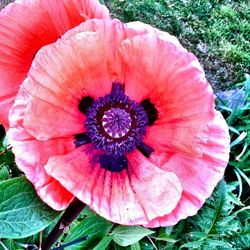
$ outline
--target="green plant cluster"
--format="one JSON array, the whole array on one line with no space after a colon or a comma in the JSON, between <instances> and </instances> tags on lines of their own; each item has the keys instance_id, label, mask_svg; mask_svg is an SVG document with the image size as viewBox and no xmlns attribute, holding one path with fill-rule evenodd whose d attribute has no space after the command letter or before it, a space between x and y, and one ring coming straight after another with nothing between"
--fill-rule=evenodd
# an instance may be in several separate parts
<instances>
[{"instance_id":1,"label":"green plant cluster","mask_svg":"<svg viewBox=\"0 0 250 250\"><path fill-rule=\"evenodd\" d=\"M223 114L230 128L231 142L231 152L229 165L225 174L225 179L220 182L211 196L199 212L195 216L182 220L176 226L148 229L138 226L129 227L116 225L98 216L86 207L80 215L58 240L58 244L54 246L55 250L87 250L122 249L133 250L204 249L250 249L250 181L249 177L250 167L250 153L249 149L250 139L250 78L249 75L244 83L239 83L236 89L218 94L217 101L217 107ZM61 215L52 210L39 200L31 184L23 177L16 177L22 175L15 165L13 156L4 135L4 131L1 126L0 157L0 250L6 250L37 249L53 227Z\"/></svg>"}]
</instances>

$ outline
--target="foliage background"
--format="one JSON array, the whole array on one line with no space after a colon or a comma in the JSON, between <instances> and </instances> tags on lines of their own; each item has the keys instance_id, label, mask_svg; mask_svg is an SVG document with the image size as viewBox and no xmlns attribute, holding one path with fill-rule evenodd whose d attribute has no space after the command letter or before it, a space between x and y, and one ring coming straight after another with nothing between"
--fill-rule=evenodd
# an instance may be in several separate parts
<instances>
[{"instance_id":1,"label":"foliage background","mask_svg":"<svg viewBox=\"0 0 250 250\"><path fill-rule=\"evenodd\" d=\"M107 0L102 2L108 6L113 16L127 22L135 20L143 21L177 36L183 45L197 56L205 68L207 77L216 91L217 99L217 109L222 112L229 126L231 138L231 150L230 161L225 174L225 178L219 184L212 195L197 215L181 221L176 226L149 230L142 227L125 227L113 224L96 215L87 208L81 213L68 230L62 235L54 249L92 249L96 250L113 249L149 250L178 249L250 249L250 243L250 181L249 177L250 167L250 152L249 148L250 138L250 79L249 75L250 65L250 1L210 0L197 1L193 0L147 0L143 1L135 0ZM32 186L27 181L16 167L12 153L5 138L5 131L0 125L0 250L15 249L38 249L42 241L47 235L60 216L38 200ZM2 7L11 1L1 0L0 5Z\"/></svg>"}]
</instances>

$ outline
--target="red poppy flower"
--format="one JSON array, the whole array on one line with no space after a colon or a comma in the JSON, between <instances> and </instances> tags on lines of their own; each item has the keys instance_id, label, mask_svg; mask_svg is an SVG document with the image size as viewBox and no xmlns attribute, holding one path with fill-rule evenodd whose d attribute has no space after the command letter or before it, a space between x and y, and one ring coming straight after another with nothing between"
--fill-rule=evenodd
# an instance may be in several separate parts
<instances>
[{"instance_id":1,"label":"red poppy flower","mask_svg":"<svg viewBox=\"0 0 250 250\"><path fill-rule=\"evenodd\" d=\"M212 192L217 183L222 177L228 161L229 149L229 138L227 125L221 115L214 108L214 97L210 86L206 80L202 68L194 55L186 51L173 36L140 23L123 24L116 20L89 20L69 32L54 44L46 46L38 52L29 73L20 90L10 114L11 127L8 134L18 165L34 185L41 198L55 209L64 209L74 196L81 200L102 216L114 222L127 225L139 224L149 227L172 225L182 219L195 214Z\"/></svg>"},{"instance_id":2,"label":"red poppy flower","mask_svg":"<svg viewBox=\"0 0 250 250\"><path fill-rule=\"evenodd\" d=\"M60 36L70 29L78 25L82 22L90 18L108 18L109 14L107 8L99 3L98 0L19 0L14 3L9 5L0 12L0 100L0 122L8 129L8 115L10 107L13 105L15 96L21 83L25 78L35 55L39 49L45 45L55 42Z\"/></svg>"}]
</instances>

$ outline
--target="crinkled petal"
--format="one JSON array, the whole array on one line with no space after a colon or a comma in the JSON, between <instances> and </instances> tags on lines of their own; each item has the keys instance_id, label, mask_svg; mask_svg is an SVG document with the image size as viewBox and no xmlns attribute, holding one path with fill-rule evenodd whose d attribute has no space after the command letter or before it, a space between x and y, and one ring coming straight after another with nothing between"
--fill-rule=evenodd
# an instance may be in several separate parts
<instances>
[{"instance_id":1,"label":"crinkled petal","mask_svg":"<svg viewBox=\"0 0 250 250\"><path fill-rule=\"evenodd\" d=\"M25 104L19 107L25 109L23 117L23 126L31 135L40 140L47 140L51 138L56 138L73 135L84 131L84 125L85 117L77 108L82 97L89 96L94 97L102 95L111 90L111 83L108 72L105 68L105 62L106 58L103 52L103 45L97 33L89 32L84 33L79 33L66 40L59 41L55 44L49 45L40 50L35 59L29 73L22 86L22 92L18 95L27 95L26 98L20 96L20 100L26 99ZM10 121L15 115L10 112Z\"/></svg>"},{"instance_id":2,"label":"crinkled petal","mask_svg":"<svg viewBox=\"0 0 250 250\"><path fill-rule=\"evenodd\" d=\"M76 26L82 22L90 18L109 18L108 11L105 6L99 4L98 0L52 0L20 0L10 4L0 12L0 87L1 91L0 98L0 122L6 124L8 112L10 105L6 106L3 102L7 102L4 100L15 96L18 90L19 86L25 78L32 62L38 50L43 46L54 42L68 30Z\"/></svg>"},{"instance_id":3,"label":"crinkled petal","mask_svg":"<svg viewBox=\"0 0 250 250\"><path fill-rule=\"evenodd\" d=\"M120 49L126 73L125 78L125 92L130 98L139 102L148 98L154 103L159 113L158 124L169 122L176 119L184 118L193 114L210 113L214 106L214 99L212 90L208 82L206 81L204 72L196 57L178 44L176 44L176 39L166 33L164 38L159 35L149 34L138 36L125 40L122 44Z\"/></svg>"},{"instance_id":4,"label":"crinkled petal","mask_svg":"<svg viewBox=\"0 0 250 250\"><path fill-rule=\"evenodd\" d=\"M17 96L13 107L10 111L9 115L10 127L15 127L20 126L24 127L27 132L35 138L39 140L45 141L51 138L55 138L66 137L71 136L78 133L84 132L84 119L83 115L79 114L73 114L63 108L56 106L52 104L47 101L42 100L36 97L32 96L26 91L22 87Z\"/></svg>"},{"instance_id":5,"label":"crinkled petal","mask_svg":"<svg viewBox=\"0 0 250 250\"><path fill-rule=\"evenodd\" d=\"M15 155L15 160L19 168L24 172L26 176L33 184L39 195L43 201L56 210L64 210L73 199L73 195L66 190L60 183L46 173L44 167L51 155L58 155L67 153L74 148L73 139L74 138L70 137L63 139L55 139L43 142L37 140L28 133L23 127L23 119L25 111L27 95L23 94L23 95L20 94L16 100L12 110L11 123L12 127L8 131L7 136L8 140L12 147L12 150Z\"/></svg>"},{"instance_id":6,"label":"crinkled petal","mask_svg":"<svg viewBox=\"0 0 250 250\"><path fill-rule=\"evenodd\" d=\"M165 170L174 172L180 180L183 187L183 191L182 196L176 208L172 212L165 216L153 220L146 226L150 227L167 226L176 224L180 220L197 213L206 200L211 194L217 184L223 177L229 158L229 154L230 146L229 148L230 139L227 125L221 114L217 111L215 118L210 124L208 134L209 134L208 141L203 143L204 148L202 156L198 157L189 157L185 155L177 154L173 154L162 167Z\"/></svg>"},{"instance_id":7,"label":"crinkled petal","mask_svg":"<svg viewBox=\"0 0 250 250\"><path fill-rule=\"evenodd\" d=\"M153 33L155 29L149 29L147 25L137 25L136 22L133 29L129 26L127 27L117 20L99 20L89 20L67 33L63 38L55 43L42 48L36 55L28 76L23 83L23 87L30 96L29 101L26 106L26 114L24 118L24 126L30 134L40 140L44 140L61 136L67 136L81 132L85 118L81 114L78 109L78 104L82 97L86 96L90 96L96 99L110 92L112 81L123 82L122 64L119 55L119 47L123 40L136 35L152 32Z\"/></svg>"},{"instance_id":8,"label":"crinkled petal","mask_svg":"<svg viewBox=\"0 0 250 250\"><path fill-rule=\"evenodd\" d=\"M129 163L128 170L124 170L119 173L109 171L102 168L98 161L98 152L90 146L84 146L84 147L76 149L70 153L62 156L51 157L48 163L45 167L48 173L60 182L68 190L79 199L88 205L99 214L107 219L117 223L128 225L144 224L157 217L168 213L175 208L180 198L182 190L181 184L175 174L160 169L152 164L144 157L136 153L132 153L129 157Z\"/></svg>"},{"instance_id":9,"label":"crinkled petal","mask_svg":"<svg viewBox=\"0 0 250 250\"><path fill-rule=\"evenodd\" d=\"M138 36L125 40L122 44L120 51L123 59L125 70L125 93L132 98L140 102L146 99L150 99L150 102L154 104L158 113L158 118L152 127L149 127L145 142L155 149L164 149L166 151L176 151L185 152L191 154L199 154L202 150L199 143L207 139L207 122L213 118L214 114L214 97L210 86L206 80L204 73L196 57L192 54L188 52L178 44L174 38L166 33L164 36L151 34Z\"/></svg>"},{"instance_id":10,"label":"crinkled petal","mask_svg":"<svg viewBox=\"0 0 250 250\"><path fill-rule=\"evenodd\" d=\"M0 108L1 112L0 117L0 123L4 125L6 132L9 128L9 122L8 117L9 111L11 108L14 102L15 98L14 96L11 96L7 97L0 97Z\"/></svg>"},{"instance_id":11,"label":"crinkled petal","mask_svg":"<svg viewBox=\"0 0 250 250\"><path fill-rule=\"evenodd\" d=\"M47 0L40 0L42 7L46 10L53 25L58 34L61 35L81 23L89 19L97 18L98 19L109 19L109 12L105 5L100 4L98 0L55 0L51 1Z\"/></svg>"},{"instance_id":12,"label":"crinkled petal","mask_svg":"<svg viewBox=\"0 0 250 250\"><path fill-rule=\"evenodd\" d=\"M37 192L41 199L45 202L51 207L56 210L62 210L66 208L73 199L73 195L69 192L56 180L52 177L48 175L44 169L44 165L46 164L48 160L51 155L57 155L66 153L73 148L72 138L64 139L56 139L44 142L38 141L29 134L21 127L17 127L9 129L7 136L9 141L13 148L13 152L15 155L15 160L20 170L24 172L26 176L33 184Z\"/></svg>"},{"instance_id":13,"label":"crinkled petal","mask_svg":"<svg viewBox=\"0 0 250 250\"><path fill-rule=\"evenodd\" d=\"M124 69L121 63L120 53L119 52L119 48L124 40L131 38L135 36L150 33L155 33L160 32L148 25L138 22L133 22L126 24L121 23L120 21L115 19L113 20L102 20L92 19L94 20L89 20L81 24L75 28L67 32L61 39L67 39L74 35L78 33L85 32L97 32L101 38L103 43L105 44L104 51L107 56L107 67L108 71L111 76L111 81L117 81L124 84Z\"/></svg>"}]
</instances>

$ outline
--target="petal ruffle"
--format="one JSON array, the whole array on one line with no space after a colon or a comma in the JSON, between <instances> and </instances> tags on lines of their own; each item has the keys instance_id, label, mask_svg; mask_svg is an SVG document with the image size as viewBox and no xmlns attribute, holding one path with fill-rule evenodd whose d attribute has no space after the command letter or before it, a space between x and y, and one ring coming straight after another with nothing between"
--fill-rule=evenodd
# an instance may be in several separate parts
<instances>
[{"instance_id":1,"label":"petal ruffle","mask_svg":"<svg viewBox=\"0 0 250 250\"><path fill-rule=\"evenodd\" d=\"M85 118L78 110L78 104L82 97L89 96L96 98L110 92L112 82L115 81L123 82L123 78L122 65L119 56L119 47L123 40L136 35L156 32L152 27L150 30L149 26L136 23L127 27L117 20L96 20L89 20L65 34L62 39L53 44L46 46L39 51L36 56L28 76L23 83L23 88L29 95L29 100L26 105L23 125L31 135L40 140L45 140L62 136L68 136L82 132Z\"/></svg>"},{"instance_id":2,"label":"petal ruffle","mask_svg":"<svg viewBox=\"0 0 250 250\"><path fill-rule=\"evenodd\" d=\"M131 38L135 36L150 33L156 33L163 34L160 31L155 29L148 25L138 22L133 22L126 24L121 23L120 21L115 19L113 20L98 20L92 19L94 20L89 20L81 24L75 28L67 32L61 39L67 39L74 35L78 33L85 32L97 32L101 38L103 43L105 44L104 50L107 57L107 67L108 71L111 76L111 81L117 81L124 84L124 69L121 63L121 59L119 49L123 41L127 39L127 38Z\"/></svg>"},{"instance_id":3,"label":"petal ruffle","mask_svg":"<svg viewBox=\"0 0 250 250\"><path fill-rule=\"evenodd\" d=\"M15 155L15 160L20 170L24 172L26 176L33 184L38 194L44 202L45 202L51 207L56 210L62 210L66 208L73 199L73 195L69 192L57 181L52 177L48 175L44 169L44 166L47 162L50 156L54 154L55 155L62 154L66 153L74 147L72 138L64 139L56 139L44 142L38 141L30 135L21 127L14 128L10 128L7 135L8 139L11 144L13 148L13 152Z\"/></svg>"},{"instance_id":4,"label":"petal ruffle","mask_svg":"<svg viewBox=\"0 0 250 250\"><path fill-rule=\"evenodd\" d=\"M79 199L88 205L99 214L109 220L125 225L144 224L155 218L168 213L175 208L180 198L182 190L181 184L175 174L160 169L152 164L139 154L133 152L129 157L129 163L128 170L124 170L119 173L112 172L101 168L98 159L98 152L90 146L84 146L83 148L79 148L66 155L51 157L48 163L45 167L48 173L60 182L68 190Z\"/></svg>"},{"instance_id":5,"label":"petal ruffle","mask_svg":"<svg viewBox=\"0 0 250 250\"><path fill-rule=\"evenodd\" d=\"M125 40L122 44L120 52L124 62L125 80L125 91L127 95L139 102L148 98L155 106L158 113L158 118L152 127L148 128L147 136L144 141L156 150L169 151L179 151L194 155L202 152L200 144L207 139L207 124L214 116L214 99L211 87L206 80L204 73L196 57L182 48L175 38L165 33L165 35L157 34L156 35L150 34L138 36Z\"/></svg>"},{"instance_id":6,"label":"petal ruffle","mask_svg":"<svg viewBox=\"0 0 250 250\"><path fill-rule=\"evenodd\" d=\"M156 30L154 33L142 34L123 41L121 45L120 53L124 63L125 79L126 86L125 87L126 94L131 98L139 102L147 98L153 99L154 103L158 104L159 108L166 106L171 104L171 108L175 108L175 103L187 103L193 101L199 101L201 97L205 97L209 105L214 101L211 88L207 81L206 81L204 72L196 57L181 46L174 36L172 36L167 33L160 32ZM196 91L197 96L193 93Z\"/></svg>"},{"instance_id":7,"label":"petal ruffle","mask_svg":"<svg viewBox=\"0 0 250 250\"><path fill-rule=\"evenodd\" d=\"M67 31L78 25L86 20L95 18L100 19L109 19L109 12L105 5L100 4L98 0L55 0L51 1L47 0L41 0L41 6L45 9L48 14L51 21L56 31L58 32L59 36L63 34Z\"/></svg>"},{"instance_id":8,"label":"petal ruffle","mask_svg":"<svg viewBox=\"0 0 250 250\"><path fill-rule=\"evenodd\" d=\"M0 114L0 122L7 126L8 112L10 105L6 106L4 100L15 96L20 85L26 76L34 57L39 49L43 46L54 42L68 30L76 26L89 18L109 18L108 10L96 0L52 0L21 0L11 4L0 12L0 87L1 91L0 98L0 110L4 110Z\"/></svg>"},{"instance_id":9,"label":"petal ruffle","mask_svg":"<svg viewBox=\"0 0 250 250\"><path fill-rule=\"evenodd\" d=\"M12 96L8 97L4 96L6 97L0 97L0 108L1 112L0 117L0 123L4 125L6 132L9 128L9 121L8 119L9 111L14 103L15 97Z\"/></svg>"},{"instance_id":10,"label":"petal ruffle","mask_svg":"<svg viewBox=\"0 0 250 250\"><path fill-rule=\"evenodd\" d=\"M27 132L23 127L23 119L25 107L26 107L27 95L22 95L20 94L16 100L14 105L11 110L12 115L11 123L12 127L8 131L7 136L8 140L12 147L12 150L15 155L15 160L19 168L24 172L26 176L33 184L38 194L45 203L57 210L64 210L73 199L73 195L66 190L60 183L46 173L44 166L52 155L58 155L67 153L74 148L73 139L72 137L61 139L56 139L44 142L38 141Z\"/></svg>"},{"instance_id":11,"label":"petal ruffle","mask_svg":"<svg viewBox=\"0 0 250 250\"><path fill-rule=\"evenodd\" d=\"M73 135L84 131L84 125L85 117L78 109L79 102L83 96L87 96L96 97L96 95L101 95L111 90L111 83L108 72L105 67L106 56L103 52L103 45L97 33L86 32L84 33L79 33L66 40L59 41L55 44L49 45L40 50L35 59L28 76L23 83L22 88L17 98L21 100L25 100L24 104L19 106L23 111L23 126L31 135L40 140L45 140ZM16 115L10 112L10 120Z\"/></svg>"},{"instance_id":12,"label":"petal ruffle","mask_svg":"<svg viewBox=\"0 0 250 250\"><path fill-rule=\"evenodd\" d=\"M197 213L206 200L211 194L214 188L222 178L229 159L229 154L230 146L229 148L230 139L227 125L221 114L218 111L214 119L209 126L208 136L208 141L203 143L203 147L204 147L202 156L198 157L190 157L179 154L173 154L168 160L162 168L167 171L171 171L175 173L181 181L183 188L182 196L176 208L172 212L165 216L153 220L146 226L150 227L167 226L176 224L180 220Z\"/></svg>"}]
</instances>

